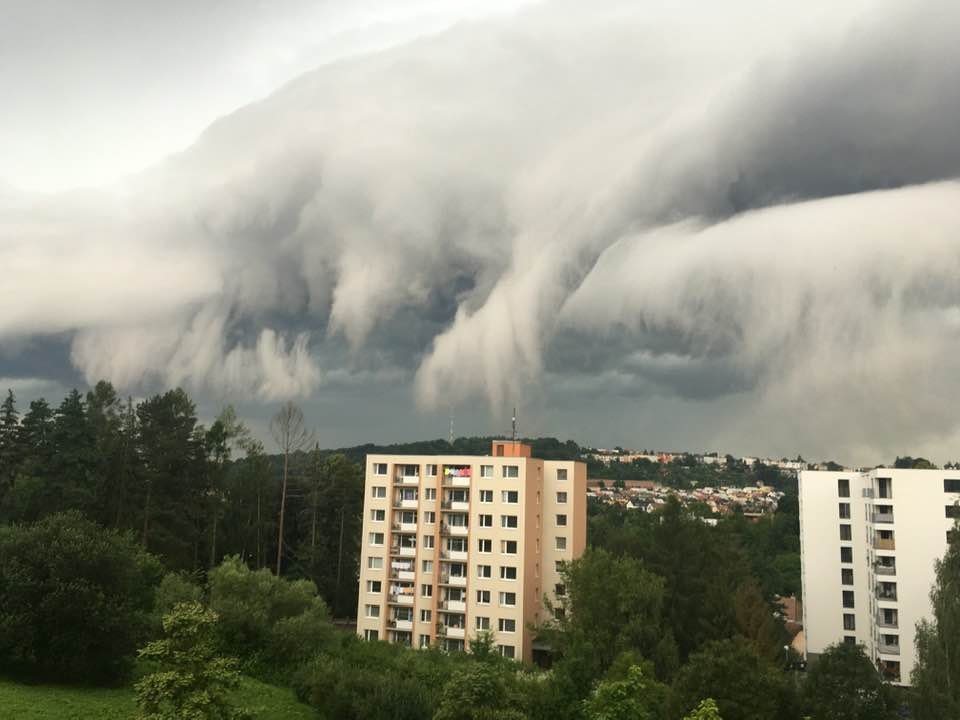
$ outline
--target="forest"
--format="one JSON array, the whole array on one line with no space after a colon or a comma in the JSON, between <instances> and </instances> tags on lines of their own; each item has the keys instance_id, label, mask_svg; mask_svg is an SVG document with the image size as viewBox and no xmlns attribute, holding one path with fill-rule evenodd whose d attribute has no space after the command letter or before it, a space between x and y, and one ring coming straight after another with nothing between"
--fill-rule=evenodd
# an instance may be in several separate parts
<instances>
[{"instance_id":1,"label":"forest","mask_svg":"<svg viewBox=\"0 0 960 720\"><path fill-rule=\"evenodd\" d=\"M960 577L960 533L956 534L931 591L936 616L916 633L921 660L910 692L885 685L860 646L836 646L805 672L792 651L774 597L799 593L799 547L795 485L786 476L771 479L787 493L777 513L752 524L736 513L711 528L674 500L653 514L598 504L589 506L588 552L564 568L569 611L534 628L552 651L549 667L529 667L498 657L489 633L474 636L469 653L417 650L361 640L332 621L355 614L358 551L363 497L360 462L366 452L481 453L489 448L488 438L321 450L294 407L286 407L286 422L274 424L281 454L269 454L228 406L207 428L199 423L193 401L179 388L133 403L102 381L84 395L74 390L55 407L36 399L21 411L12 392L0 406L0 679L133 689L140 719L250 717L258 710L232 693L246 681L286 690L319 718L541 719L595 720L612 718L761 720L893 718L909 713L934 720L960 717L956 593ZM530 440L542 458L580 457L579 445L547 438ZM689 482L691 470L682 464L657 470L673 483ZM745 482L756 482L756 470L730 468Z\"/></svg>"}]
</instances>

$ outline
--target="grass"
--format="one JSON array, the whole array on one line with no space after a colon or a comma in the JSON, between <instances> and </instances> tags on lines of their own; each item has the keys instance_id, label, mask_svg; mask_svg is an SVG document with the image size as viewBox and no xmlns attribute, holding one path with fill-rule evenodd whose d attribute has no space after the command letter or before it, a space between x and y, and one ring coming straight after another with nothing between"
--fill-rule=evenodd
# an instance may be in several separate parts
<instances>
[{"instance_id":1,"label":"grass","mask_svg":"<svg viewBox=\"0 0 960 720\"><path fill-rule=\"evenodd\" d=\"M137 710L132 688L98 689L46 685L28 685L0 678L0 717L21 720L131 720ZM311 708L298 702L290 689L277 687L244 677L240 688L233 694L237 705L252 711L257 720L313 720L317 717Z\"/></svg>"}]
</instances>

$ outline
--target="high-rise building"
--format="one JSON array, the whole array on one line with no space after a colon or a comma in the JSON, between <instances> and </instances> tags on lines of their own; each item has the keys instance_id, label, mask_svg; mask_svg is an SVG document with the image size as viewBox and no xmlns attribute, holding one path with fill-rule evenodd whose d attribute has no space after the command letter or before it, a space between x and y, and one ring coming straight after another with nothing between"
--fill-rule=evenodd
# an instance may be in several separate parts
<instances>
[{"instance_id":1,"label":"high-rise building","mask_svg":"<svg viewBox=\"0 0 960 720\"><path fill-rule=\"evenodd\" d=\"M880 468L866 472L801 471L799 493L802 558L803 611L807 659L812 662L832 643L862 644L885 678L896 684L908 685L915 660L914 637L916 621L932 616L929 594L935 579L935 560L943 557L954 521L960 511L960 471Z\"/></svg>"},{"instance_id":2,"label":"high-rise building","mask_svg":"<svg viewBox=\"0 0 960 720\"><path fill-rule=\"evenodd\" d=\"M493 442L490 456L439 456L369 455L367 459L357 627L359 636L421 647L437 644L449 650L466 649L479 631L489 631L500 654L530 661L534 653L534 637L528 625L545 621L544 596L562 613L566 590L560 572L562 563L581 556L586 544L586 466L582 462L541 460L531 457L531 447L510 440Z\"/></svg>"}]
</instances>

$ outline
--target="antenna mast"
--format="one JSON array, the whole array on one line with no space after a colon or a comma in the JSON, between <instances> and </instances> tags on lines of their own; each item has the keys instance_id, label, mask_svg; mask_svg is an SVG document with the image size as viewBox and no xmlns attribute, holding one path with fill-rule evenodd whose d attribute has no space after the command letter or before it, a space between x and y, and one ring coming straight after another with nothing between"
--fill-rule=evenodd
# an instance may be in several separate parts
<instances>
[{"instance_id":1,"label":"antenna mast","mask_svg":"<svg viewBox=\"0 0 960 720\"><path fill-rule=\"evenodd\" d=\"M450 408L449 419L449 444L452 446L454 442L454 414L453 409L451 404Z\"/></svg>"},{"instance_id":2,"label":"antenna mast","mask_svg":"<svg viewBox=\"0 0 960 720\"><path fill-rule=\"evenodd\" d=\"M516 409L514 406L513 410L512 421L512 440L515 446L517 440L517 426L516 428L517 420L517 416Z\"/></svg>"}]
</instances>

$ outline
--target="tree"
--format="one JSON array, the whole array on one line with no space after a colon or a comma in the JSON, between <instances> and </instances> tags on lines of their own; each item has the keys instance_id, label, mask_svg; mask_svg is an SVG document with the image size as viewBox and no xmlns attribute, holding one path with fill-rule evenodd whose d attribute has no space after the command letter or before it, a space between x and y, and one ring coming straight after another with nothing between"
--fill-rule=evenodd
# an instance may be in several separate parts
<instances>
[{"instance_id":1,"label":"tree","mask_svg":"<svg viewBox=\"0 0 960 720\"><path fill-rule=\"evenodd\" d=\"M782 622L774 614L773 609L763 596L756 581L752 579L743 584L737 589L734 599L734 607L738 633L750 643L756 653L767 660L775 663L781 661L783 656L782 647L788 638Z\"/></svg>"},{"instance_id":2,"label":"tree","mask_svg":"<svg viewBox=\"0 0 960 720\"><path fill-rule=\"evenodd\" d=\"M722 720L719 710L714 700L709 698L702 701L690 714L686 716L684 720Z\"/></svg>"},{"instance_id":3,"label":"tree","mask_svg":"<svg viewBox=\"0 0 960 720\"><path fill-rule=\"evenodd\" d=\"M795 717L785 676L770 663L757 656L747 641L741 638L710 642L703 649L691 655L688 662L679 672L673 686L673 716L679 716L693 709L703 697L714 698L724 720L784 720Z\"/></svg>"},{"instance_id":4,"label":"tree","mask_svg":"<svg viewBox=\"0 0 960 720\"><path fill-rule=\"evenodd\" d=\"M0 527L0 668L41 678L94 683L122 680L131 669L133 655L149 629L155 589L163 573L159 561L142 550L130 537L102 528L73 511L49 516L34 524Z\"/></svg>"},{"instance_id":5,"label":"tree","mask_svg":"<svg viewBox=\"0 0 960 720\"><path fill-rule=\"evenodd\" d=\"M2 507L5 496L13 486L19 461L17 438L19 423L19 414L16 407L16 399L12 390L8 389L6 397L0 407L0 507Z\"/></svg>"},{"instance_id":6,"label":"tree","mask_svg":"<svg viewBox=\"0 0 960 720\"><path fill-rule=\"evenodd\" d=\"M236 668L236 660L218 656L215 638L216 614L196 602L178 604L163 620L164 638L150 643L139 652L139 658L156 664L157 669L136 683L135 688L139 710L136 720L231 720L249 717L248 713L234 707L228 700L228 692L239 685L240 676Z\"/></svg>"},{"instance_id":7,"label":"tree","mask_svg":"<svg viewBox=\"0 0 960 720\"><path fill-rule=\"evenodd\" d=\"M668 688L655 680L639 666L633 665L628 669L626 678L606 680L600 683L584 703L584 714L587 720L658 720L666 717L666 711Z\"/></svg>"},{"instance_id":8,"label":"tree","mask_svg":"<svg viewBox=\"0 0 960 720\"><path fill-rule=\"evenodd\" d=\"M524 720L524 715L518 708L522 703L513 681L513 671L499 664L487 663L473 663L455 673L444 686L439 704L433 716L433 720Z\"/></svg>"},{"instance_id":9,"label":"tree","mask_svg":"<svg viewBox=\"0 0 960 720\"><path fill-rule=\"evenodd\" d=\"M812 720L884 720L895 717L893 700L890 694L890 688L884 684L876 668L864 652L862 646L843 643L829 646L810 668L803 689L803 703Z\"/></svg>"},{"instance_id":10,"label":"tree","mask_svg":"<svg viewBox=\"0 0 960 720\"><path fill-rule=\"evenodd\" d=\"M277 550L276 573L279 577L281 571L284 540L284 518L286 505L288 482L289 462L291 454L298 452L308 445L312 436L305 426L303 414L300 408L291 401L284 403L270 422L270 431L283 456L283 467L281 501L278 525L278 545Z\"/></svg>"},{"instance_id":11,"label":"tree","mask_svg":"<svg viewBox=\"0 0 960 720\"><path fill-rule=\"evenodd\" d=\"M947 550L943 558L936 563L936 579L930 594L932 619L918 622L915 635L916 661L911 678L914 689L912 701L915 716L927 720L946 720L960 717L960 522L956 522L950 534Z\"/></svg>"}]
</instances>

